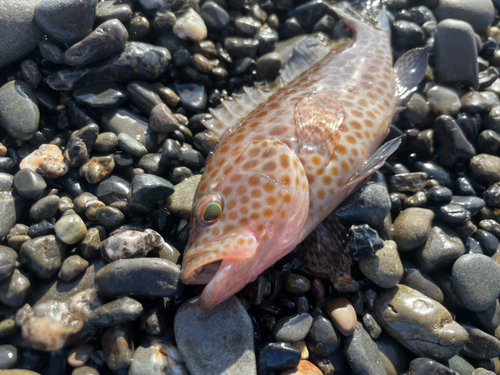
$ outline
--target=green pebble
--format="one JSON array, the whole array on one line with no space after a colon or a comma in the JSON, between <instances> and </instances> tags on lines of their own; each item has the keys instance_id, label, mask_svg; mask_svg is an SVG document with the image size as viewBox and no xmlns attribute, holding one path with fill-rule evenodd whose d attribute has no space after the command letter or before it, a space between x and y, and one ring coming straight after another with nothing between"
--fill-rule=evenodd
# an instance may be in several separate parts
<instances>
[{"instance_id":1,"label":"green pebble","mask_svg":"<svg viewBox=\"0 0 500 375\"><path fill-rule=\"evenodd\" d=\"M120 133L118 136L118 146L124 151L128 153L133 156L140 158L148 153L148 149L138 141L132 137L125 133Z\"/></svg>"}]
</instances>

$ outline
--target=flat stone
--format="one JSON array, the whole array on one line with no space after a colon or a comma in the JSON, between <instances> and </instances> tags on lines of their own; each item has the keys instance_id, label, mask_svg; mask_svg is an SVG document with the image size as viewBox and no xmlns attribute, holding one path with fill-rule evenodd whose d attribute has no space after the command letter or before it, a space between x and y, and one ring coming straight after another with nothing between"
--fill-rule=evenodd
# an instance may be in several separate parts
<instances>
[{"instance_id":1,"label":"flat stone","mask_svg":"<svg viewBox=\"0 0 500 375\"><path fill-rule=\"evenodd\" d=\"M40 118L40 114L36 97L28 84L19 80L15 80L5 83L0 89L0 124L9 134L13 138L20 141L25 141L30 139L34 136L38 129Z\"/></svg>"},{"instance_id":2,"label":"flat stone","mask_svg":"<svg viewBox=\"0 0 500 375\"><path fill-rule=\"evenodd\" d=\"M135 259L125 259L115 261L100 269L97 273L95 279L97 290L104 296L109 299L115 298L119 296L144 297L171 297L178 293L180 270L178 266L166 260L155 258L139 258Z\"/></svg>"},{"instance_id":3,"label":"flat stone","mask_svg":"<svg viewBox=\"0 0 500 375\"><path fill-rule=\"evenodd\" d=\"M435 54L436 74L439 82L451 84L460 83L467 83L476 88L479 88L478 74L477 51L473 28L466 22L454 19L447 19L439 22L435 36L435 41L434 48Z\"/></svg>"},{"instance_id":4,"label":"flat stone","mask_svg":"<svg viewBox=\"0 0 500 375\"><path fill-rule=\"evenodd\" d=\"M354 373L374 375L383 375L387 374L383 365L377 346L363 326L360 322L358 322L354 331L353 334L347 337L344 346L344 354L351 368L353 369Z\"/></svg>"},{"instance_id":5,"label":"flat stone","mask_svg":"<svg viewBox=\"0 0 500 375\"><path fill-rule=\"evenodd\" d=\"M49 35L56 40L70 45L81 40L91 32L94 24L97 0L41 0L35 8L34 17L39 26Z\"/></svg>"},{"instance_id":6,"label":"flat stone","mask_svg":"<svg viewBox=\"0 0 500 375\"><path fill-rule=\"evenodd\" d=\"M174 192L174 188L170 182L161 177L149 174L141 174L134 177L132 181L130 200L133 201L143 203L156 203L167 199Z\"/></svg>"},{"instance_id":7,"label":"flat stone","mask_svg":"<svg viewBox=\"0 0 500 375\"><path fill-rule=\"evenodd\" d=\"M129 323L137 319L143 313L143 306L137 301L128 297L124 297L111 302L110 302L99 307L88 314L86 318L86 323L95 328L100 328L120 325Z\"/></svg>"},{"instance_id":8,"label":"flat stone","mask_svg":"<svg viewBox=\"0 0 500 375\"><path fill-rule=\"evenodd\" d=\"M500 294L500 268L492 258L481 254L464 254L454 264L452 270L452 280L455 291L461 302L470 310L476 312L484 311L494 305L496 300Z\"/></svg>"},{"instance_id":9,"label":"flat stone","mask_svg":"<svg viewBox=\"0 0 500 375\"><path fill-rule=\"evenodd\" d=\"M323 315L315 311L311 313L314 319L306 339L307 347L311 354L320 357L328 357L334 354L341 345L341 340L334 328L330 320Z\"/></svg>"},{"instance_id":10,"label":"flat stone","mask_svg":"<svg viewBox=\"0 0 500 375\"><path fill-rule=\"evenodd\" d=\"M460 112L461 106L460 98L457 93L453 90L444 86L436 85L427 91L427 98L432 109L439 115L444 115L455 116Z\"/></svg>"},{"instance_id":11,"label":"flat stone","mask_svg":"<svg viewBox=\"0 0 500 375\"><path fill-rule=\"evenodd\" d=\"M251 375L257 373L254 350L253 325L250 317L236 297L232 297L208 311L204 311L198 306L197 298L186 301L178 310L174 319L174 332L179 351L191 375L204 375L208 373L214 373L227 375L232 374L246 374ZM212 360L217 357L217 361Z\"/></svg>"},{"instance_id":12,"label":"flat stone","mask_svg":"<svg viewBox=\"0 0 500 375\"><path fill-rule=\"evenodd\" d=\"M409 369L409 373L413 375L425 375L430 374L435 375L433 374L446 375L459 375L458 373L452 370L446 366L436 361L429 358L416 358L410 362Z\"/></svg>"},{"instance_id":13,"label":"flat stone","mask_svg":"<svg viewBox=\"0 0 500 375\"><path fill-rule=\"evenodd\" d=\"M117 84L111 83L98 83L75 90L73 93L74 98L81 103L93 108L97 108L108 109L117 107L124 103L127 99L125 88Z\"/></svg>"},{"instance_id":14,"label":"flat stone","mask_svg":"<svg viewBox=\"0 0 500 375\"><path fill-rule=\"evenodd\" d=\"M276 341L289 342L297 342L302 340L306 337L313 322L313 318L308 314L304 313L294 315L282 318L277 321L273 329L273 336Z\"/></svg>"},{"instance_id":15,"label":"flat stone","mask_svg":"<svg viewBox=\"0 0 500 375\"><path fill-rule=\"evenodd\" d=\"M442 291L436 283L426 274L422 271L416 267L408 263L403 263L405 273L400 283L403 284L422 293L428 297L433 299L442 304L443 304L444 300L444 296Z\"/></svg>"},{"instance_id":16,"label":"flat stone","mask_svg":"<svg viewBox=\"0 0 500 375\"><path fill-rule=\"evenodd\" d=\"M468 336L464 328L454 321L451 315L445 307L419 292L404 285L400 285L383 292L378 297L373 310L375 317L384 330L415 354L440 359L449 359L458 353L462 348Z\"/></svg>"}]
</instances>

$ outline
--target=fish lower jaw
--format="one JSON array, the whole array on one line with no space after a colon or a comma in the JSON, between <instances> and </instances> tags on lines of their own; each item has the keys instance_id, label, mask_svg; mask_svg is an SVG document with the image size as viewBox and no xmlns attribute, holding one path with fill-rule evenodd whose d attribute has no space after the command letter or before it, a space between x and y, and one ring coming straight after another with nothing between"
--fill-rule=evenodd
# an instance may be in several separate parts
<instances>
[{"instance_id":1,"label":"fish lower jaw","mask_svg":"<svg viewBox=\"0 0 500 375\"><path fill-rule=\"evenodd\" d=\"M183 269L180 278L183 283L187 285L204 285L209 283L215 275L219 269L222 263L222 260L215 260L215 261L202 265L198 267L190 268Z\"/></svg>"}]
</instances>

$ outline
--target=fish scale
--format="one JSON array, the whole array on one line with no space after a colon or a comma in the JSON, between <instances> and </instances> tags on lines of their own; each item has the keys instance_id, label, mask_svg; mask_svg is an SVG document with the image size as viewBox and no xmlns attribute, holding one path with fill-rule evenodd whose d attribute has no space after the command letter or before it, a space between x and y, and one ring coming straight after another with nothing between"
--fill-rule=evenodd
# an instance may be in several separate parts
<instances>
[{"instance_id":1,"label":"fish scale","mask_svg":"<svg viewBox=\"0 0 500 375\"><path fill-rule=\"evenodd\" d=\"M212 112L217 119L205 125L221 138L207 165L197 190L190 228L190 238L183 262L182 281L188 284L207 284L199 300L201 306L208 309L242 289L250 281L296 246L341 202L349 195L358 183L382 165L392 146L374 152L386 136L393 115L404 106L424 74L427 61L427 50L411 51L404 55L393 69L387 18L384 10L380 10L377 20L373 15L373 8L369 5L362 14L349 6L333 7L355 34L355 42L342 52L330 51L328 43L305 45L300 59L285 69L281 81L268 89L261 87L249 89L234 102ZM304 60L320 60L304 70ZM242 114L235 111L242 106Z\"/></svg>"}]
</instances>

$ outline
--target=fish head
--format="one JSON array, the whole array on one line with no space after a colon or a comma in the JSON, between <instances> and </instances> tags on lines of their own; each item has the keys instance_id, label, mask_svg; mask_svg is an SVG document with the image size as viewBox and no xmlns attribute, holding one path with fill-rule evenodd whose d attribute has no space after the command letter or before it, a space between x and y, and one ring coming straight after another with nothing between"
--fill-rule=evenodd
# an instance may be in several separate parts
<instances>
[{"instance_id":1,"label":"fish head","mask_svg":"<svg viewBox=\"0 0 500 375\"><path fill-rule=\"evenodd\" d=\"M236 158L229 172L217 174L205 173L198 187L191 216L190 229L190 237L183 261L181 279L184 284L207 284L199 300L201 308L209 309L238 292L249 282L289 251L304 224L308 209L309 192L303 167L294 155L290 155L288 147L279 142L261 141L242 150L247 157ZM256 155L252 150L263 148L268 149L273 146L275 151L268 153L267 158L251 158L245 154ZM285 167L279 168L277 162L285 151L288 158ZM276 164L275 168L270 168L269 162ZM266 150L258 150L261 155Z\"/></svg>"}]
</instances>

